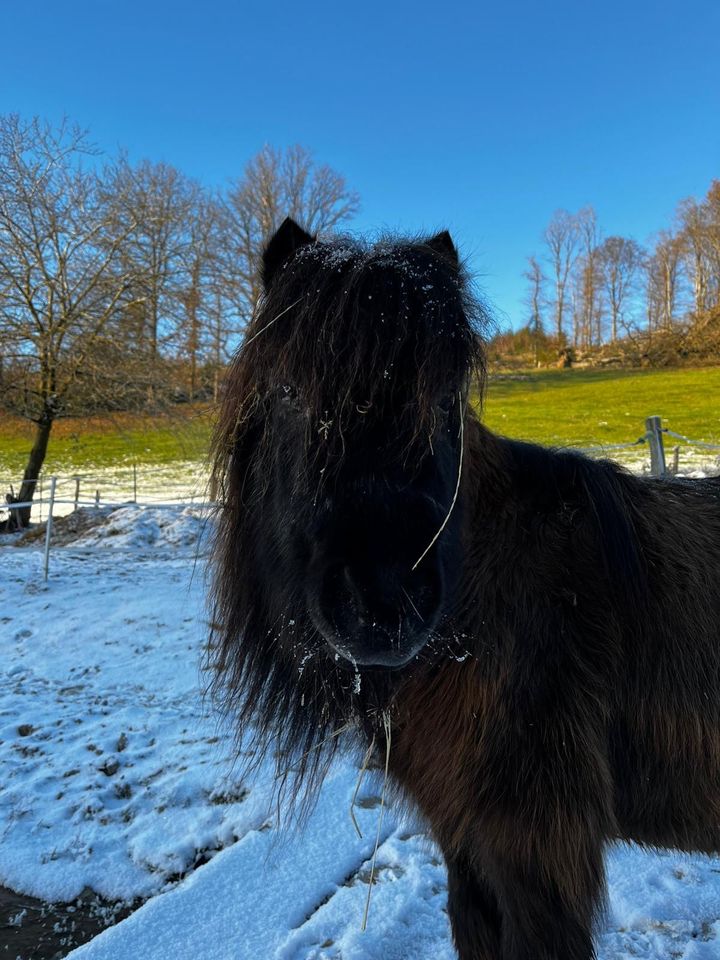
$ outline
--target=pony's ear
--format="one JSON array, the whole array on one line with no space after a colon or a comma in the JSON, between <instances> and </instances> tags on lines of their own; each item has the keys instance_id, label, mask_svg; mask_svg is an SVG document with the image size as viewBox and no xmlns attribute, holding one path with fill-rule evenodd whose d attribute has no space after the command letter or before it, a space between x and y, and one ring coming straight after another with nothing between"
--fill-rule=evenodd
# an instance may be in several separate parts
<instances>
[{"instance_id":1,"label":"pony's ear","mask_svg":"<svg viewBox=\"0 0 720 960\"><path fill-rule=\"evenodd\" d=\"M448 231L444 230L424 242L426 246L447 259L455 266L459 266L459 259L457 250Z\"/></svg>"},{"instance_id":2,"label":"pony's ear","mask_svg":"<svg viewBox=\"0 0 720 960\"><path fill-rule=\"evenodd\" d=\"M315 242L316 238L305 231L291 218L287 217L267 243L262 258L262 280L266 289L270 286L278 270L287 259L298 249L307 244Z\"/></svg>"}]
</instances>

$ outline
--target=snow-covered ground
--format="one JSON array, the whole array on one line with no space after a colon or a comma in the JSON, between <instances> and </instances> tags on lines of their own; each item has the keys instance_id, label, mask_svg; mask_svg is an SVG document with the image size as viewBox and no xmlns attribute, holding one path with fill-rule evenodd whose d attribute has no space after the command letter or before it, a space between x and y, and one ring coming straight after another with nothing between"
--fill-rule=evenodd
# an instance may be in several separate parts
<instances>
[{"instance_id":1,"label":"snow-covered ground","mask_svg":"<svg viewBox=\"0 0 720 960\"><path fill-rule=\"evenodd\" d=\"M74 511L76 496L81 507L95 504L116 505L135 501L146 504L202 503L208 496L209 464L199 460L179 460L156 464L138 464L119 463L112 466L99 466L86 463L76 469L71 464L58 471L46 470L41 478L33 501L32 522L43 522L47 517L52 475L56 478L55 498L53 516L64 516ZM4 482L1 489L10 489L10 476L5 478L0 468L0 481ZM3 502L0 506L0 521L7 517L7 510Z\"/></svg>"},{"instance_id":2,"label":"snow-covered ground","mask_svg":"<svg viewBox=\"0 0 720 960\"><path fill-rule=\"evenodd\" d=\"M418 824L389 809L384 814L367 932L360 932L379 808L379 784L370 778L361 789L357 812L364 838L357 838L348 811L358 774L356 757L338 761L325 783L316 809L303 831L279 823L272 799L274 766L263 766L251 780L242 779L232 758L231 739L202 695L206 680L201 667L206 628L204 569L206 518L197 507L124 507L73 542L53 549L49 582L42 582L40 547L0 546L0 885L48 900L71 900L89 887L110 901L147 900L134 914L70 954L79 960L197 960L405 960L453 960L446 910L446 878L440 855ZM619 847L608 854L609 909L597 938L601 960L639 957L648 960L718 960L720 956L720 859Z\"/></svg>"}]
</instances>

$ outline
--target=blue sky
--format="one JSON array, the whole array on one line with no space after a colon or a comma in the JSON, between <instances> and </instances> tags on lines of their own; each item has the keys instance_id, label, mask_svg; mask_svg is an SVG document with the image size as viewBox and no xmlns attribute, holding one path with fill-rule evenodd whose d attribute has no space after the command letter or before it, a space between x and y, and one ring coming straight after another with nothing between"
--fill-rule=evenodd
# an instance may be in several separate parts
<instances>
[{"instance_id":1,"label":"blue sky","mask_svg":"<svg viewBox=\"0 0 720 960\"><path fill-rule=\"evenodd\" d=\"M219 0L145 0L6 3L2 10L3 50L0 62L0 110L57 119L64 113L90 129L96 143L110 152L123 145L134 159L164 160L214 186L240 174L246 161L266 142L279 146L300 142L341 172L361 195L363 208L354 225L363 232L383 227L414 230L449 227L493 305L501 325L522 322L525 257L541 250L541 232L555 209L595 205L604 234L623 233L644 242L670 221L681 197L704 194L712 178L720 176L720 81L717 65L720 7L718 0L569 2L565 0L456 3L322 2L231 3Z\"/></svg>"}]
</instances>

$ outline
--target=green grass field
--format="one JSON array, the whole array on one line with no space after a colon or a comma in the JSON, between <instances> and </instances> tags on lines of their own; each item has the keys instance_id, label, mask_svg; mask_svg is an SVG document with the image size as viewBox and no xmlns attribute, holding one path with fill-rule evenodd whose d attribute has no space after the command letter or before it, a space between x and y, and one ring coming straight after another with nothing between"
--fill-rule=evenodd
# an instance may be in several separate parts
<instances>
[{"instance_id":1,"label":"green grass field","mask_svg":"<svg viewBox=\"0 0 720 960\"><path fill-rule=\"evenodd\" d=\"M486 398L484 420L491 429L507 436L531 440L550 445L590 446L595 444L631 442L644 433L644 419L651 415L662 415L663 426L696 440L720 442L720 367L711 368L637 371L617 370L560 370L532 372L520 375L522 379L491 379Z\"/></svg>"},{"instance_id":2,"label":"green grass field","mask_svg":"<svg viewBox=\"0 0 720 960\"><path fill-rule=\"evenodd\" d=\"M644 431L644 418L655 413L663 417L663 425L693 439L720 442L720 367L695 369L632 371L620 370L557 370L532 372L490 381L483 418L495 432L552 445L584 446L635 441ZM153 418L122 414L112 417L59 421L53 430L45 472L65 473L125 463L162 464L183 460L202 460L206 457L212 411L198 407L179 407L175 415ZM15 478L22 468L32 440L32 425L0 416L0 471Z\"/></svg>"},{"instance_id":3,"label":"green grass field","mask_svg":"<svg viewBox=\"0 0 720 960\"><path fill-rule=\"evenodd\" d=\"M206 458L210 433L211 413L207 407L181 407L172 415L153 417L125 414L79 420L75 419L60 420L53 426L44 473L69 473L124 464L166 464L178 461L197 461ZM33 425L23 421L0 416L0 471L15 477L23 468L32 443Z\"/></svg>"}]
</instances>

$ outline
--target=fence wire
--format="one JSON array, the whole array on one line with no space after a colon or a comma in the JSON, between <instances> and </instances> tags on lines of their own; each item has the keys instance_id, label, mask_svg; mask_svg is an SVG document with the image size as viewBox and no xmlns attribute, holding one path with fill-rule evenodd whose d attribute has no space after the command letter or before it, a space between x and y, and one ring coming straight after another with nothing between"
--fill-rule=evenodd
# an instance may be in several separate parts
<instances>
[{"instance_id":1,"label":"fence wire","mask_svg":"<svg viewBox=\"0 0 720 960\"><path fill-rule=\"evenodd\" d=\"M712 443L691 439L683 435L677 433L667 428L663 428L662 432L669 436L679 439L690 445L708 449L712 449L720 451L720 443Z\"/></svg>"}]
</instances>

